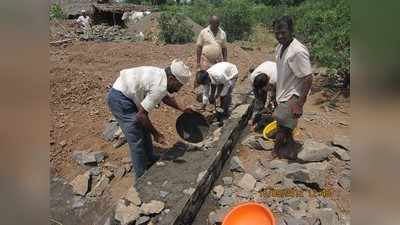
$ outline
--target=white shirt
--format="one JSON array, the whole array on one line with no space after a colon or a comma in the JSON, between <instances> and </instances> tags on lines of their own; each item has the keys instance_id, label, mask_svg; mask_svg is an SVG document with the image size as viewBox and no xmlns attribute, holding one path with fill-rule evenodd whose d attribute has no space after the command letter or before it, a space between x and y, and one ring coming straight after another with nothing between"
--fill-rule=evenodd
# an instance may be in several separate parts
<instances>
[{"instance_id":1,"label":"white shirt","mask_svg":"<svg viewBox=\"0 0 400 225\"><path fill-rule=\"evenodd\" d=\"M196 44L198 46L204 47L202 49L202 53L208 60L211 64L214 64L221 61L222 59L222 48L226 48L226 33L220 28L218 28L218 31L216 35L212 32L210 26L208 26L202 30L199 35Z\"/></svg>"},{"instance_id":2,"label":"white shirt","mask_svg":"<svg viewBox=\"0 0 400 225\"><path fill-rule=\"evenodd\" d=\"M270 61L266 61L258 66L251 74L250 77L251 82L254 83L255 78L260 74L262 73L266 74L269 78L269 83L272 84L276 84L277 78L277 67L275 62Z\"/></svg>"},{"instance_id":3,"label":"white shirt","mask_svg":"<svg viewBox=\"0 0 400 225\"><path fill-rule=\"evenodd\" d=\"M80 15L76 21L78 23L83 27L83 29L87 30L90 29L90 17L88 16L84 17L82 14L81 17Z\"/></svg>"},{"instance_id":4,"label":"white shirt","mask_svg":"<svg viewBox=\"0 0 400 225\"><path fill-rule=\"evenodd\" d=\"M284 102L289 100L292 95L300 96L303 83L303 78L311 74L312 74L312 70L308 51L306 47L295 38L283 53L282 57L280 57L282 46L281 44L278 45L276 50L277 72L276 97L277 102Z\"/></svg>"},{"instance_id":5,"label":"white shirt","mask_svg":"<svg viewBox=\"0 0 400 225\"><path fill-rule=\"evenodd\" d=\"M148 112L155 108L156 105L160 104L162 99L168 94L167 89L167 76L164 70L160 68L148 66L139 67L122 70L120 73L120 75L113 85L113 88L117 90L122 92L125 96L133 100L135 104L140 105Z\"/></svg>"},{"instance_id":6,"label":"white shirt","mask_svg":"<svg viewBox=\"0 0 400 225\"><path fill-rule=\"evenodd\" d=\"M230 88L234 86L239 72L237 68L234 64L227 62L222 62L215 64L208 69L207 71L209 74L211 80L211 84L218 85L224 85L224 86L220 94L221 96L225 96L228 92ZM207 104L209 101L210 89L210 85L206 85L208 86L203 86L203 104Z\"/></svg>"}]
</instances>

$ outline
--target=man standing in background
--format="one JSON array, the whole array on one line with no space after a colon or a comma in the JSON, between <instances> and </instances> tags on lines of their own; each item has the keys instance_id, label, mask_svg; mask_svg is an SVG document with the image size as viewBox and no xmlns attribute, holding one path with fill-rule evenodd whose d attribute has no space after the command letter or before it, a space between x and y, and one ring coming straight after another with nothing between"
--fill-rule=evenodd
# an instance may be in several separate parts
<instances>
[{"instance_id":1,"label":"man standing in background","mask_svg":"<svg viewBox=\"0 0 400 225\"><path fill-rule=\"evenodd\" d=\"M79 16L77 20L76 21L76 22L80 27L81 28L86 32L90 30L91 26L91 20L89 16L87 14L86 10L81 10L81 16Z\"/></svg>"},{"instance_id":2,"label":"man standing in background","mask_svg":"<svg viewBox=\"0 0 400 225\"><path fill-rule=\"evenodd\" d=\"M201 31L198 37L196 45L197 45L197 70L206 70L213 65L219 62L227 61L226 33L220 28L220 19L214 15L209 18L209 25ZM195 81L194 88L198 87ZM215 93L215 87L213 87L214 91Z\"/></svg>"},{"instance_id":3,"label":"man standing in background","mask_svg":"<svg viewBox=\"0 0 400 225\"><path fill-rule=\"evenodd\" d=\"M293 22L291 17L285 16L274 21L273 25L275 36L279 43L276 50L277 73L276 94L276 98L278 105L275 109L273 115L278 124L278 129L275 140L275 144L273 153L276 156L294 159L298 156L294 148L287 148L294 146L293 131L297 125L297 121L303 113L303 107L305 103L312 84L312 72L309 53L306 47L293 36Z\"/></svg>"}]
</instances>

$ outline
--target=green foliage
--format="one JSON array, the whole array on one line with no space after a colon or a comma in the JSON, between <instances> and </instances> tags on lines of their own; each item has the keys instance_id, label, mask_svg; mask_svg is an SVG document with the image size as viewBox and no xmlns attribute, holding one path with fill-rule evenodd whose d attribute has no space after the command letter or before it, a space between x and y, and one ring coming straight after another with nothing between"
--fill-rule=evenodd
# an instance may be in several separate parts
<instances>
[{"instance_id":1,"label":"green foliage","mask_svg":"<svg viewBox=\"0 0 400 225\"><path fill-rule=\"evenodd\" d=\"M294 16L295 35L308 46L313 60L317 61L323 66L336 70L338 74L344 76L350 73L350 31L351 27L350 6L349 0L255 0L251 1L245 0L226 0L222 2L216 0L217 4L213 4L206 0L196 0L189 6L169 6L166 11L179 11L190 18L197 23L203 26L207 26L209 16L213 14L220 16L222 29L226 30L228 41L241 40L248 39L252 32L259 23L271 27L274 20L279 17L286 15Z\"/></svg>"},{"instance_id":2,"label":"green foliage","mask_svg":"<svg viewBox=\"0 0 400 225\"><path fill-rule=\"evenodd\" d=\"M299 35L301 37L306 40L307 43L310 47L312 57L323 65L333 69L337 70L338 74L343 75L350 73L350 31L351 27L350 4L348 0L309 0L293 11L295 19L295 28Z\"/></svg>"},{"instance_id":3,"label":"green foliage","mask_svg":"<svg viewBox=\"0 0 400 225\"><path fill-rule=\"evenodd\" d=\"M204 27L208 25L209 16L216 13L216 7L209 3L208 1L204 0L196 0L198 1L194 1L193 5L189 7L185 7L184 10L184 14L189 17L195 22Z\"/></svg>"},{"instance_id":4,"label":"green foliage","mask_svg":"<svg viewBox=\"0 0 400 225\"><path fill-rule=\"evenodd\" d=\"M281 5L285 5L290 6L297 5L305 1L306 0L255 0L253 1L257 4L262 4L274 6Z\"/></svg>"},{"instance_id":5,"label":"green foliage","mask_svg":"<svg viewBox=\"0 0 400 225\"><path fill-rule=\"evenodd\" d=\"M65 14L64 14L62 9L60 5L58 4L52 4L50 7L49 15L50 19L61 19L65 18Z\"/></svg>"},{"instance_id":6,"label":"green foliage","mask_svg":"<svg viewBox=\"0 0 400 225\"><path fill-rule=\"evenodd\" d=\"M144 1L140 0L124 0L124 3L131 3L136 4L140 4Z\"/></svg>"},{"instance_id":7,"label":"green foliage","mask_svg":"<svg viewBox=\"0 0 400 225\"><path fill-rule=\"evenodd\" d=\"M165 11L161 13L159 22L160 32L160 39L169 44L180 44L187 43L192 41L194 36L194 32L192 30L190 25L186 22L185 17L182 13L180 13L175 10Z\"/></svg>"},{"instance_id":8,"label":"green foliage","mask_svg":"<svg viewBox=\"0 0 400 225\"><path fill-rule=\"evenodd\" d=\"M227 34L228 41L247 39L252 31L253 19L252 14L251 16L252 3L246 0L226 0L219 9L221 20L221 25L224 30Z\"/></svg>"}]
</instances>

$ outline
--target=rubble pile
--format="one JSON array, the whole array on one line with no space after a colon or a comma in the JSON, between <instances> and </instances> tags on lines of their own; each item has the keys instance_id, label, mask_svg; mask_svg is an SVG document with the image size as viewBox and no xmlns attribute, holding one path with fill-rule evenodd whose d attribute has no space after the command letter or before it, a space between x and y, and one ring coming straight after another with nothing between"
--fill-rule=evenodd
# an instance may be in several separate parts
<instances>
[{"instance_id":1,"label":"rubble pile","mask_svg":"<svg viewBox=\"0 0 400 225\"><path fill-rule=\"evenodd\" d=\"M101 25L96 25L92 26L90 31L86 33L87 32L80 33L80 39L85 40L109 41L132 41L130 42L143 41L144 37L143 33L132 34L128 34L126 29L122 28L122 27L117 25L113 26L103 25L105 24L99 24Z\"/></svg>"},{"instance_id":2,"label":"rubble pile","mask_svg":"<svg viewBox=\"0 0 400 225\"><path fill-rule=\"evenodd\" d=\"M80 197L82 202L85 198L89 199L101 196L105 190L109 187L112 180L117 180L122 178L132 170L132 166L129 159L123 159L120 165L105 162L106 154L101 151L92 151L75 151L73 154L73 159L81 166L86 169L86 172L75 177L70 183L73 191L77 198ZM80 207L84 204L76 204L76 207Z\"/></svg>"},{"instance_id":3,"label":"rubble pile","mask_svg":"<svg viewBox=\"0 0 400 225\"><path fill-rule=\"evenodd\" d=\"M233 156L228 167L230 176L224 176L221 181L212 189L212 197L216 203L217 209L209 213L207 223L213 225L222 223L224 217L232 207L240 203L251 201L258 202L271 209L278 220L277 225L297 225L301 224L310 225L350 225L350 218L348 214L341 211L333 197L334 193L331 182L330 176L335 175L333 186L338 187L344 192L350 192L351 176L350 146L348 137L342 136L335 136L330 145L307 139L298 155L301 159L295 162L279 159L270 160L259 158L256 164L245 167L239 156ZM261 151L271 150L261 147L259 138L249 135L242 145ZM334 170L336 165L341 165L338 173Z\"/></svg>"}]
</instances>

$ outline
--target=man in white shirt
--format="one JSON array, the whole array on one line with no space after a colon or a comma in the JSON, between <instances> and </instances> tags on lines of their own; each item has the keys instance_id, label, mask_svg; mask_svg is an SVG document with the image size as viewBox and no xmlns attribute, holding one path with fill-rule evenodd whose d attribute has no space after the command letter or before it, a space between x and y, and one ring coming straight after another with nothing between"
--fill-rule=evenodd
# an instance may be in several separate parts
<instances>
[{"instance_id":1,"label":"man in white shirt","mask_svg":"<svg viewBox=\"0 0 400 225\"><path fill-rule=\"evenodd\" d=\"M295 159L298 153L288 148L282 148L294 143L292 132L297 125L297 121L303 112L303 107L305 103L312 84L312 70L308 51L306 47L295 38L293 36L293 22L290 17L285 16L274 21L273 25L276 38L279 43L276 50L277 73L276 94L276 100L278 104L273 114L278 123L278 129L275 140L274 154L277 156ZM289 150L288 152L283 152Z\"/></svg>"},{"instance_id":2,"label":"man in white shirt","mask_svg":"<svg viewBox=\"0 0 400 225\"><path fill-rule=\"evenodd\" d=\"M276 63L271 61L266 61L254 69L250 69L249 72L251 72L250 76L250 80L252 84L253 88L253 92L255 96L255 102L253 116L252 115L253 121L254 126L256 118L260 116L264 112L265 108L265 104L269 96L269 101L268 108L272 108L270 102L275 102L275 86L277 78Z\"/></svg>"},{"instance_id":3,"label":"man in white shirt","mask_svg":"<svg viewBox=\"0 0 400 225\"><path fill-rule=\"evenodd\" d=\"M81 16L79 16L77 20L76 19L76 23L86 32L90 30L91 26L91 20L89 16L87 14L86 10L81 10Z\"/></svg>"},{"instance_id":4,"label":"man in white shirt","mask_svg":"<svg viewBox=\"0 0 400 225\"><path fill-rule=\"evenodd\" d=\"M174 97L169 96L168 94L178 92L184 84L189 82L191 74L189 69L181 60L174 60L170 66L164 69L150 66L144 66L121 70L120 75L112 86L107 98L107 102L111 111L126 137L129 147L134 169L134 175L138 178L143 174L146 168L146 160L150 164L158 160L160 157L154 154L151 134L155 141L161 144L166 144L165 137L152 124L148 115L156 106L162 102L180 111L190 112L190 108L184 109L178 105Z\"/></svg>"},{"instance_id":5,"label":"man in white shirt","mask_svg":"<svg viewBox=\"0 0 400 225\"><path fill-rule=\"evenodd\" d=\"M220 28L220 19L214 15L209 18L209 25L201 31L198 37L196 45L197 47L197 70L203 69L207 69L211 66L219 62L223 61L227 61L226 33Z\"/></svg>"},{"instance_id":6,"label":"man in white shirt","mask_svg":"<svg viewBox=\"0 0 400 225\"><path fill-rule=\"evenodd\" d=\"M234 64L227 62L221 62L214 65L207 70L201 70L197 72L196 77L196 83L199 85L203 85L203 90L202 109L204 109L207 104L216 104L216 99L220 96L221 107L223 110L225 116L228 116L228 112L231 101L231 94L236 82L239 73L237 68ZM216 87L216 91L212 93L212 85Z\"/></svg>"}]
</instances>

